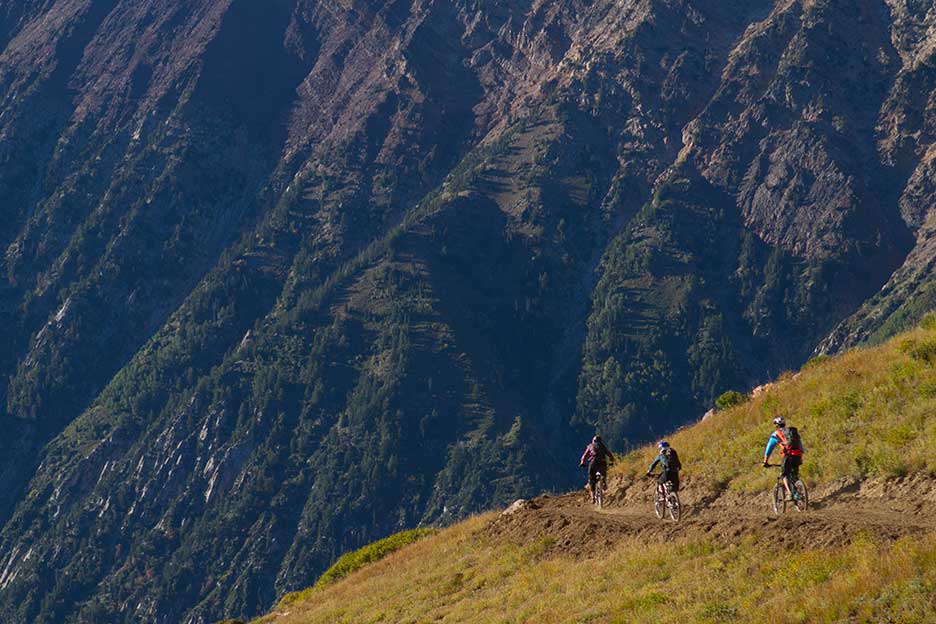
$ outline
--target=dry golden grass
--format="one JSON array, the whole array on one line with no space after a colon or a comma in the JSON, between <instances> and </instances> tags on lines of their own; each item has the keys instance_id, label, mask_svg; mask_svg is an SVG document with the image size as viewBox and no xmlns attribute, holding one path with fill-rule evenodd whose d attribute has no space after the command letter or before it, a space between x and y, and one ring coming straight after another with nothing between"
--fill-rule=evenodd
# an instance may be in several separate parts
<instances>
[{"instance_id":1,"label":"dry golden grass","mask_svg":"<svg viewBox=\"0 0 936 624\"><path fill-rule=\"evenodd\" d=\"M706 541L646 544L630 540L593 559L542 558L543 545L516 546L492 543L479 529L490 519L484 515L410 547L316 594L314 598L259 621L283 624L315 623L332 624L467 622L481 624L586 622L635 623L679 622L684 624L756 621L783 624L799 622L936 622L936 536L918 543L908 540L885 546L861 539L846 548L773 554L767 545L752 542L724 546Z\"/></svg>"},{"instance_id":2,"label":"dry golden grass","mask_svg":"<svg viewBox=\"0 0 936 624\"><path fill-rule=\"evenodd\" d=\"M759 468L774 416L781 415L800 430L807 451L801 473L809 483L827 482L839 478L895 477L916 473L936 474L936 419L930 417L936 410L936 357L930 360L924 357L930 347L936 352L936 331L917 329L876 348L855 350L805 368L799 375L786 374L765 393L737 407L715 414L711 419L675 433L668 438L680 454L686 477L693 479L693 486L718 491L729 489L741 492L763 491L771 485L777 474ZM655 453L649 447L627 454L614 472L632 475L643 473ZM779 463L777 451L771 461Z\"/></svg>"},{"instance_id":3,"label":"dry golden grass","mask_svg":"<svg viewBox=\"0 0 936 624\"><path fill-rule=\"evenodd\" d=\"M800 549L777 552L773 544L751 538L730 545L698 537L657 544L628 539L585 560L555 555L548 540L520 546L493 539L483 529L494 515L479 516L407 547L259 621L280 624L455 623L681 623L761 622L782 624L822 622L888 622L906 624L936 622L936 535L881 543L860 535L848 546L818 550ZM802 475L813 485L844 477L887 477L936 472L936 419L930 417L936 405L936 332L919 328L877 348L856 351L810 366L795 379L788 375L764 395L671 436L694 487L749 493L767 490L777 474L758 468L774 414L781 414L801 430L808 451ZM617 474L636 475L644 471L654 452L648 447L629 454L617 467Z\"/></svg>"}]
</instances>

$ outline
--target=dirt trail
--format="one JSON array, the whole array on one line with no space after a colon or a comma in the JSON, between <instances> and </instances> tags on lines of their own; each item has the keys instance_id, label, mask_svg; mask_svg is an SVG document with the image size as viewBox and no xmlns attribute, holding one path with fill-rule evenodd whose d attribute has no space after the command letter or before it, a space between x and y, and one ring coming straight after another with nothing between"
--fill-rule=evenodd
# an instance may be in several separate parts
<instances>
[{"instance_id":1,"label":"dirt trail","mask_svg":"<svg viewBox=\"0 0 936 624\"><path fill-rule=\"evenodd\" d=\"M657 541L689 537L709 537L723 543L736 543L746 539L769 539L778 545L789 541L801 547L818 548L844 545L859 537L877 540L894 540L907 535L936 532L936 483L927 480L841 481L816 488L811 494L810 508L802 514L788 505L786 514L778 516L771 511L767 493L745 496L731 493L702 497L687 484L682 493L683 513L679 522L661 521L654 515L651 495L652 485L646 481L629 482L621 478L612 490L609 504L601 511L588 503L583 493L539 497L523 503L515 512L499 516L488 529L492 536L523 544L541 543L549 550L580 557L628 538Z\"/></svg>"}]
</instances>

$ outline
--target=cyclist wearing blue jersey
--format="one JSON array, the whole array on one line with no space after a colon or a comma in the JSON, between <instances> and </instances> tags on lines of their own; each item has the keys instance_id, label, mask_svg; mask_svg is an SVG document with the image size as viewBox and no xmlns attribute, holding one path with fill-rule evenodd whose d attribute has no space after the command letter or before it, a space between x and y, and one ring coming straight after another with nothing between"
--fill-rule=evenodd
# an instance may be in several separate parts
<instances>
[{"instance_id":1,"label":"cyclist wearing blue jersey","mask_svg":"<svg viewBox=\"0 0 936 624\"><path fill-rule=\"evenodd\" d=\"M787 425L783 417L778 416L772 421L776 429L769 438L765 449L763 466L769 467L769 457L779 444L781 451L781 475L783 484L788 496L796 501L798 495L792 487L792 483L798 478L798 470L802 463L804 449L797 429Z\"/></svg>"},{"instance_id":2,"label":"cyclist wearing blue jersey","mask_svg":"<svg viewBox=\"0 0 936 624\"><path fill-rule=\"evenodd\" d=\"M678 455L666 440L658 442L658 455L648 469L647 476L650 476L654 469L658 464L662 466L662 471L658 478L658 488L661 492L664 485L667 481L671 482L674 493L679 491L679 472L681 469L681 464Z\"/></svg>"}]
</instances>

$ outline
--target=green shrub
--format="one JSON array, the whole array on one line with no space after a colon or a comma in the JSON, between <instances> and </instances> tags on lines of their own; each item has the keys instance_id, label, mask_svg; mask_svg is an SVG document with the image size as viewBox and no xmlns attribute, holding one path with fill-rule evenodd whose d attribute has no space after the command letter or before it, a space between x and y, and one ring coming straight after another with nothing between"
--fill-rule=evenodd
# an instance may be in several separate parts
<instances>
[{"instance_id":1,"label":"green shrub","mask_svg":"<svg viewBox=\"0 0 936 624\"><path fill-rule=\"evenodd\" d=\"M916 360L926 362L931 364L936 362L936 339L932 339L921 341L910 339L906 339L900 345L900 350Z\"/></svg>"},{"instance_id":2,"label":"green shrub","mask_svg":"<svg viewBox=\"0 0 936 624\"><path fill-rule=\"evenodd\" d=\"M920 327L924 329L929 331L936 330L936 312L930 312L923 316L919 323Z\"/></svg>"},{"instance_id":3,"label":"green shrub","mask_svg":"<svg viewBox=\"0 0 936 624\"><path fill-rule=\"evenodd\" d=\"M816 366L820 365L825 362L831 359L828 355L824 354L820 354L811 358L802 366L802 370L807 370Z\"/></svg>"},{"instance_id":4,"label":"green shrub","mask_svg":"<svg viewBox=\"0 0 936 624\"><path fill-rule=\"evenodd\" d=\"M716 400L715 404L718 410L725 410L735 406L743 404L747 401L747 397L739 392L733 390L729 390L720 395Z\"/></svg>"},{"instance_id":5,"label":"green shrub","mask_svg":"<svg viewBox=\"0 0 936 624\"><path fill-rule=\"evenodd\" d=\"M323 587L333 583L368 564L379 560L407 545L435 532L435 529L415 529L396 534L344 555L327 570L322 575L315 584L316 587Z\"/></svg>"},{"instance_id":6,"label":"green shrub","mask_svg":"<svg viewBox=\"0 0 936 624\"><path fill-rule=\"evenodd\" d=\"M323 573L311 588L286 594L281 601L281 605L289 605L303 600L309 597L314 591L328 586L370 563L377 561L410 544L422 538L435 533L436 529L423 528L401 532L388 537L346 554L341 557L327 570Z\"/></svg>"}]
</instances>

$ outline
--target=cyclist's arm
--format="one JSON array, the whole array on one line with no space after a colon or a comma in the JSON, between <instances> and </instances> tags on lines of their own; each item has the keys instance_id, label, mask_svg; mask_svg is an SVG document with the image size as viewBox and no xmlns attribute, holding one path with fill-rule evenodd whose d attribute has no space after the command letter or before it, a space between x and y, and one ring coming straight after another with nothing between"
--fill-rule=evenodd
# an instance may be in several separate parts
<instances>
[{"instance_id":1,"label":"cyclist's arm","mask_svg":"<svg viewBox=\"0 0 936 624\"><path fill-rule=\"evenodd\" d=\"M580 465L583 465L590 459L591 451L590 447L586 447L586 448L580 460Z\"/></svg>"},{"instance_id":2,"label":"cyclist's arm","mask_svg":"<svg viewBox=\"0 0 936 624\"><path fill-rule=\"evenodd\" d=\"M662 456L663 455L658 455L656 458L649 467L647 472L650 473L654 470L655 467L663 461Z\"/></svg>"},{"instance_id":3,"label":"cyclist's arm","mask_svg":"<svg viewBox=\"0 0 936 624\"><path fill-rule=\"evenodd\" d=\"M771 454L779 442L779 438L775 434L771 434L765 449L764 459L764 463L767 463Z\"/></svg>"}]
</instances>

